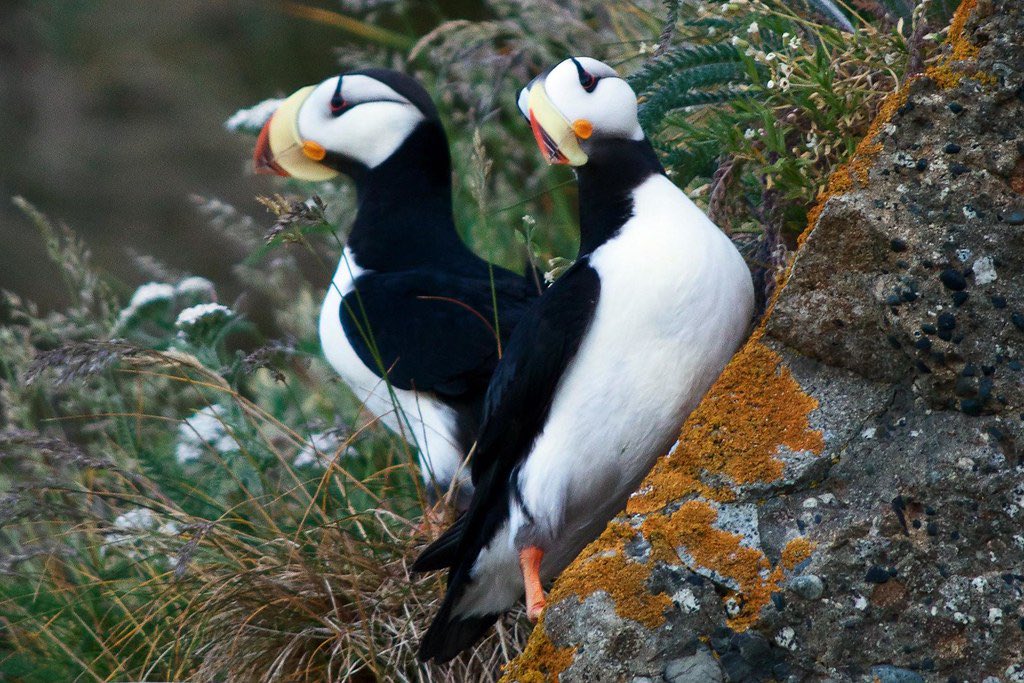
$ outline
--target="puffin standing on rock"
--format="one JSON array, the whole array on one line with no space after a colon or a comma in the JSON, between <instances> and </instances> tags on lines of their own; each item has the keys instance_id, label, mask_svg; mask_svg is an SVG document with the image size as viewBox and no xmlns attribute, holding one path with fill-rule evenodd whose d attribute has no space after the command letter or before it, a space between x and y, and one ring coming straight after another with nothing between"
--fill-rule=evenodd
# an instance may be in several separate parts
<instances>
[{"instance_id":1,"label":"puffin standing on rock","mask_svg":"<svg viewBox=\"0 0 1024 683\"><path fill-rule=\"evenodd\" d=\"M574 165L578 177L581 242L577 261L519 321L488 389L472 470L476 489L468 511L420 556L413 568L424 571L448 568L448 589L438 614L421 643L419 657L445 662L473 643L525 594L528 616L535 621L545 605L543 586L563 570L622 507L656 460L674 441L684 420L700 401L744 338L752 318L755 297L748 268L730 240L667 177L638 122L636 95L609 65L582 56L563 61L524 89L518 101L548 162Z\"/></svg>"},{"instance_id":2,"label":"puffin standing on rock","mask_svg":"<svg viewBox=\"0 0 1024 683\"><path fill-rule=\"evenodd\" d=\"M527 279L482 260L468 249L455 230L452 207L452 171L447 139L437 111L426 91L412 78L386 69L368 69L344 74L301 89L282 102L260 133L254 156L257 171L322 182L344 173L355 181L359 207L342 256L323 303L318 326L325 357L370 412L418 447L422 475L432 497L457 485L456 506L464 508L473 491L463 462L476 437L484 394L503 347L523 311L538 292Z\"/></svg>"}]
</instances>

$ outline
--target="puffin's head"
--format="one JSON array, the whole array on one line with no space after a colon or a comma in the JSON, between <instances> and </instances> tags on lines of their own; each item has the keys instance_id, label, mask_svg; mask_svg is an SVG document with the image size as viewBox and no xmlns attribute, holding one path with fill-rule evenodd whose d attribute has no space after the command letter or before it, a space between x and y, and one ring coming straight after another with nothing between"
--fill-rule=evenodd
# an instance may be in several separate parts
<instances>
[{"instance_id":1,"label":"puffin's head","mask_svg":"<svg viewBox=\"0 0 1024 683\"><path fill-rule=\"evenodd\" d=\"M440 122L438 113L428 94L420 84L409 76L391 70L374 68L356 71L329 78L319 84L302 88L286 99L267 122L259 136L254 154L256 172L291 176L302 180L323 181L356 169L372 169L390 157L423 121Z\"/></svg>"},{"instance_id":2,"label":"puffin's head","mask_svg":"<svg viewBox=\"0 0 1024 683\"><path fill-rule=\"evenodd\" d=\"M548 163L581 166L588 162L588 149L595 141L613 138L640 140L645 137L638 121L636 95L628 84L608 65L590 57L573 57L563 61L547 72L537 77L520 92L518 103L520 110L529 121L538 144Z\"/></svg>"}]
</instances>

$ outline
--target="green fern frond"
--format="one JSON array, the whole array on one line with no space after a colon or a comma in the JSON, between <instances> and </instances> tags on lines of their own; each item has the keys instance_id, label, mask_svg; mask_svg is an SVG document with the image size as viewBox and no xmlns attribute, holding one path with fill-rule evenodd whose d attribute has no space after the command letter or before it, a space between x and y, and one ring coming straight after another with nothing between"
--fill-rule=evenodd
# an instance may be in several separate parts
<instances>
[{"instance_id":1,"label":"green fern frond","mask_svg":"<svg viewBox=\"0 0 1024 683\"><path fill-rule=\"evenodd\" d=\"M718 44L688 46L676 48L649 62L627 79L635 92L645 93L663 78L675 75L680 70L720 63L735 63L741 61L741 55L735 46L728 43L716 43Z\"/></svg>"},{"instance_id":2,"label":"green fern frond","mask_svg":"<svg viewBox=\"0 0 1024 683\"><path fill-rule=\"evenodd\" d=\"M741 62L725 62L716 64L706 64L685 69L672 74L659 83L658 89L644 94L644 100L640 108L639 115L641 125L645 128L657 125L666 114L672 111L686 107L706 105L723 102L742 96L746 91L739 87L730 87L747 81L748 77L746 66Z\"/></svg>"}]
</instances>

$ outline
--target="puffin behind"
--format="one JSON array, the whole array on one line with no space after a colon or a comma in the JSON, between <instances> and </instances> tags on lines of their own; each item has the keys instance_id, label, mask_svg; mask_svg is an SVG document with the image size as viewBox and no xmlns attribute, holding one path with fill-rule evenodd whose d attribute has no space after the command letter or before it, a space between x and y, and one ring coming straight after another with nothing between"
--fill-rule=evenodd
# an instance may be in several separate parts
<instances>
[{"instance_id":1,"label":"puffin behind","mask_svg":"<svg viewBox=\"0 0 1024 683\"><path fill-rule=\"evenodd\" d=\"M344 174L353 179L358 195L357 214L336 272L327 290L318 325L324 356L370 412L418 448L423 479L432 498L454 485L460 490L455 503L464 508L473 490L463 462L475 439L486 388L502 348L536 290L525 278L481 260L466 247L457 233L452 212L452 171L447 139L437 111L426 91L413 78L385 69L368 69L339 75L297 91L282 103L262 130L253 156L258 171L323 182Z\"/></svg>"},{"instance_id":2,"label":"puffin behind","mask_svg":"<svg viewBox=\"0 0 1024 683\"><path fill-rule=\"evenodd\" d=\"M528 617L536 620L546 603L542 586L560 573L622 507L658 457L671 445L684 421L720 373L745 336L753 313L753 288L748 269L730 240L668 179L638 123L635 94L610 66L589 58L571 58L534 80L520 95L520 105L548 162L576 166L579 188L581 244L577 261L519 321L488 389L473 469L476 490L466 515L421 554L413 569L424 571L448 568L448 589L439 613L421 642L420 659L445 662L479 639L493 622L525 595Z\"/></svg>"}]
</instances>

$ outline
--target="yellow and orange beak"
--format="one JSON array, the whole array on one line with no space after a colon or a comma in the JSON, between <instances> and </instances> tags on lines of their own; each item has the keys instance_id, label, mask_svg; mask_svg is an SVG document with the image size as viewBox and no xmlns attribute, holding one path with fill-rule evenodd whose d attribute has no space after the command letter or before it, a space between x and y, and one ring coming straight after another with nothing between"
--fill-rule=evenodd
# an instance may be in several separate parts
<instances>
[{"instance_id":1,"label":"yellow and orange beak","mask_svg":"<svg viewBox=\"0 0 1024 683\"><path fill-rule=\"evenodd\" d=\"M320 182L333 178L340 173L320 162L327 156L324 147L314 141L305 139L299 134L298 119L299 111L316 86L309 86L299 90L286 99L267 122L259 134L253 156L256 173L274 174L293 177L302 180Z\"/></svg>"},{"instance_id":2,"label":"yellow and orange beak","mask_svg":"<svg viewBox=\"0 0 1024 683\"><path fill-rule=\"evenodd\" d=\"M574 166L581 166L587 163L588 157L580 145L580 140L589 138L592 133L592 127L589 121L582 119L571 122L555 107L545 89L543 79L536 79L528 88L526 105L529 122L539 149L549 164L568 164Z\"/></svg>"}]
</instances>

